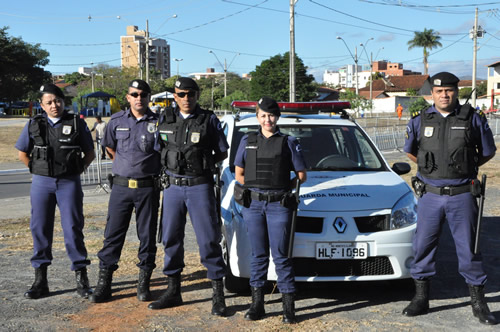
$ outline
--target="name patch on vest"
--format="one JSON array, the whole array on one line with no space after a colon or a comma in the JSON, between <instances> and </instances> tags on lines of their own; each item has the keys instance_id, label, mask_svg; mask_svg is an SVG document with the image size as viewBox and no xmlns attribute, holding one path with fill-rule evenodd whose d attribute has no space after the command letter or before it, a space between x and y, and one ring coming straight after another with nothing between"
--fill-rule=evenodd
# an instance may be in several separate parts
<instances>
[{"instance_id":1,"label":"name patch on vest","mask_svg":"<svg viewBox=\"0 0 500 332\"><path fill-rule=\"evenodd\" d=\"M425 137L432 137L434 131L434 127L425 127L424 134Z\"/></svg>"},{"instance_id":2,"label":"name patch on vest","mask_svg":"<svg viewBox=\"0 0 500 332\"><path fill-rule=\"evenodd\" d=\"M159 130L160 134L171 134L175 133L171 130L160 130L160 132Z\"/></svg>"},{"instance_id":3,"label":"name patch on vest","mask_svg":"<svg viewBox=\"0 0 500 332\"><path fill-rule=\"evenodd\" d=\"M200 133L198 132L195 132L191 133L191 142L194 143L199 143L200 139Z\"/></svg>"},{"instance_id":4,"label":"name patch on vest","mask_svg":"<svg viewBox=\"0 0 500 332\"><path fill-rule=\"evenodd\" d=\"M258 149L258 146L254 145L248 145L244 148L247 149Z\"/></svg>"},{"instance_id":5,"label":"name patch on vest","mask_svg":"<svg viewBox=\"0 0 500 332\"><path fill-rule=\"evenodd\" d=\"M116 128L116 131L130 131L130 128Z\"/></svg>"},{"instance_id":6,"label":"name patch on vest","mask_svg":"<svg viewBox=\"0 0 500 332\"><path fill-rule=\"evenodd\" d=\"M468 128L465 127L451 127L452 130L464 130Z\"/></svg>"},{"instance_id":7,"label":"name patch on vest","mask_svg":"<svg viewBox=\"0 0 500 332\"><path fill-rule=\"evenodd\" d=\"M63 125L62 132L64 135L68 135L72 133L71 132L72 126L70 125Z\"/></svg>"}]
</instances>

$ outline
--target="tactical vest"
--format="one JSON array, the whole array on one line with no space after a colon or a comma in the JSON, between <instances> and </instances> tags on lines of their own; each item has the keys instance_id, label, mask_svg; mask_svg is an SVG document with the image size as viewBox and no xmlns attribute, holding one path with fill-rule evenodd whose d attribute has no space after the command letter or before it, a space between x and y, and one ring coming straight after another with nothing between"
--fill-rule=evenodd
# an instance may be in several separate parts
<instances>
[{"instance_id":1,"label":"tactical vest","mask_svg":"<svg viewBox=\"0 0 500 332\"><path fill-rule=\"evenodd\" d=\"M291 160L285 159L283 151L288 148L287 140L289 139L287 135L280 136L274 135L266 139L256 132L248 133L248 138L246 148L246 156L244 177L245 187L275 190L289 190L291 182L290 179L290 173L293 169L292 168Z\"/></svg>"},{"instance_id":2,"label":"tactical vest","mask_svg":"<svg viewBox=\"0 0 500 332\"><path fill-rule=\"evenodd\" d=\"M35 116L30 123L29 128L29 132L34 142L34 146L30 156L29 168L31 173L39 175L54 177L65 175L74 175L81 174L84 169L81 147L79 141L78 122L77 124L78 116L66 113L62 115L60 127L54 128L48 124L48 117L40 115Z\"/></svg>"},{"instance_id":3,"label":"tactical vest","mask_svg":"<svg viewBox=\"0 0 500 332\"><path fill-rule=\"evenodd\" d=\"M419 148L417 156L418 170L424 177L432 179L448 179L473 178L477 175L478 161L478 154L472 138L472 119L474 110L467 103L460 108L458 114L451 114L445 117L438 113L428 113L424 111L420 114L421 120Z\"/></svg>"},{"instance_id":4,"label":"tactical vest","mask_svg":"<svg viewBox=\"0 0 500 332\"><path fill-rule=\"evenodd\" d=\"M193 176L212 175L215 171L215 164L210 144L211 140L208 136L208 129L210 118L214 113L210 111L199 108L193 117L185 119L175 114L172 108L169 108L164 111L159 120L158 131L160 136L161 152L161 161L162 165L175 174Z\"/></svg>"}]
</instances>

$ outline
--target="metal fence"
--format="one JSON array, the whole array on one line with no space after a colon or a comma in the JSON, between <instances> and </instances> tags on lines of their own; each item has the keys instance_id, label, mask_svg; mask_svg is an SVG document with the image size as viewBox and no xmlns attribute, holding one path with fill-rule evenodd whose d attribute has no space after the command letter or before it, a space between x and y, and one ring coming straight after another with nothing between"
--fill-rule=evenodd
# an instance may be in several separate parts
<instances>
[{"instance_id":1,"label":"metal fence","mask_svg":"<svg viewBox=\"0 0 500 332\"><path fill-rule=\"evenodd\" d=\"M408 119L403 119L399 120L393 117L379 117L375 118L365 118L356 120L363 128L373 141L380 151L400 150L404 147L406 126ZM107 191L109 190L107 178L108 174L111 174L111 161L100 160L100 147L96 147L97 155L97 159L90 165L85 173L81 175L82 184L87 185L95 184L99 190L101 189ZM500 135L500 117L493 116L489 116L488 122L494 136Z\"/></svg>"}]
</instances>

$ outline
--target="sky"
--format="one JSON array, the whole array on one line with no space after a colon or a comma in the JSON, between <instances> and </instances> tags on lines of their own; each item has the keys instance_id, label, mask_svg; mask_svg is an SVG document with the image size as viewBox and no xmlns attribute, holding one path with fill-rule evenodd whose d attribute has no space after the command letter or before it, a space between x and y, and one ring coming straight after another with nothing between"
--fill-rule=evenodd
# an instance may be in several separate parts
<instances>
[{"instance_id":1,"label":"sky","mask_svg":"<svg viewBox=\"0 0 500 332\"><path fill-rule=\"evenodd\" d=\"M141 1L111 0L59 1L3 0L0 10L0 26L8 26L9 36L22 38L25 42L37 43L50 53L49 62L45 69L57 75L78 71L78 67L88 67L102 63L112 66L120 66L120 36L126 35L126 26L135 25L144 31L148 20L151 38L163 38L171 45L171 57L183 61L171 61L171 73L185 76L211 68L222 73L225 60L229 71L240 74L249 73L265 60L278 54L283 54L290 50L290 0L145 0ZM432 29L440 33L442 46L429 52L429 71L431 75L441 71L450 71L460 77L472 77L473 41L468 35L474 24L475 8L479 8L478 23L486 31L484 38L478 39L477 64L477 79L487 79L487 65L500 61L500 1L438 0L297 0L295 6L295 50L317 82L321 83L324 70L335 70L344 65L353 64L356 53L359 65L367 66L370 58L404 64L404 68L423 73L422 48L408 49L408 41L412 39L416 30Z\"/></svg>"}]
</instances>

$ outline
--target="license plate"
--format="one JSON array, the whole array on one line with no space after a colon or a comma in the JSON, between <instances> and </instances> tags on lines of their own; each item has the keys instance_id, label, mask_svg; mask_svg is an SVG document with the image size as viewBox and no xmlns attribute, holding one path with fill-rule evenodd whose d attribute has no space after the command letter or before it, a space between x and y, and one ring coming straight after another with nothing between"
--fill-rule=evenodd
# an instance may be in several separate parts
<instances>
[{"instance_id":1,"label":"license plate","mask_svg":"<svg viewBox=\"0 0 500 332\"><path fill-rule=\"evenodd\" d=\"M367 259L367 249L368 247L367 243L359 242L322 242L320 243L316 243L316 259L320 260L339 259Z\"/></svg>"}]
</instances>

